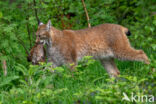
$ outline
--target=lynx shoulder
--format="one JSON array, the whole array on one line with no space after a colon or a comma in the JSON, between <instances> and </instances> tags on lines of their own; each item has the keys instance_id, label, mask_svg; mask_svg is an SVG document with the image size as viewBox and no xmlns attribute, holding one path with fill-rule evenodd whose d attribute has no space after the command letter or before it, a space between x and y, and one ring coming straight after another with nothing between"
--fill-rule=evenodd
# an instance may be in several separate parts
<instances>
[{"instance_id":1,"label":"lynx shoulder","mask_svg":"<svg viewBox=\"0 0 156 104\"><path fill-rule=\"evenodd\" d=\"M149 62L148 58L145 53L141 50L136 50L132 48L127 37L127 35L129 36L130 35L130 31L126 28L120 25L114 24L103 24L90 28L78 30L64 30L62 31L57 29L52 26L50 21L46 24L47 25L43 24L39 26L36 34L37 36L36 42L39 42L47 45L47 50L49 54L48 57L50 59L52 58L54 60L51 60L53 63L57 63L57 65L60 65L68 63L77 63L78 60L82 59L82 57L87 56L92 56L96 59L100 60L103 65L107 71L110 75L111 76L115 76L119 75L119 71L114 62L114 58L120 59L120 60L141 61L147 63L145 64L149 64ZM58 60L62 60L63 61L58 61Z\"/></svg>"}]
</instances>

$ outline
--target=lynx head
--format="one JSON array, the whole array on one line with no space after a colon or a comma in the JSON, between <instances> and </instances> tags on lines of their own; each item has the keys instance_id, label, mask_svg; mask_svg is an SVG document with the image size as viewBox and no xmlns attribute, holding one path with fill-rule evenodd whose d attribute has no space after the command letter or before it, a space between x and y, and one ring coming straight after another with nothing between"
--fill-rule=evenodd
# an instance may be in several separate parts
<instances>
[{"instance_id":1,"label":"lynx head","mask_svg":"<svg viewBox=\"0 0 156 104\"><path fill-rule=\"evenodd\" d=\"M47 24L40 23L37 30L36 35L36 43L40 43L45 44L49 41L48 40L52 38L51 36L52 32L51 27L51 21L49 20Z\"/></svg>"},{"instance_id":2,"label":"lynx head","mask_svg":"<svg viewBox=\"0 0 156 104\"><path fill-rule=\"evenodd\" d=\"M36 44L31 50L29 56L27 58L29 62L32 62L32 64L38 64L40 62L44 62L45 60L45 52L43 44Z\"/></svg>"}]
</instances>

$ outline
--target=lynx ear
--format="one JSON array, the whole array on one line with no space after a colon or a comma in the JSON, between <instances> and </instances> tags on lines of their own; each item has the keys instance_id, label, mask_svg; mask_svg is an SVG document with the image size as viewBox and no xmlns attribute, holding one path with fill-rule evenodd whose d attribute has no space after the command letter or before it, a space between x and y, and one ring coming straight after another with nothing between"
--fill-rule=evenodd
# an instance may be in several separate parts
<instances>
[{"instance_id":1,"label":"lynx ear","mask_svg":"<svg viewBox=\"0 0 156 104\"><path fill-rule=\"evenodd\" d=\"M46 26L47 30L49 31L51 27L51 20L49 20Z\"/></svg>"}]
</instances>

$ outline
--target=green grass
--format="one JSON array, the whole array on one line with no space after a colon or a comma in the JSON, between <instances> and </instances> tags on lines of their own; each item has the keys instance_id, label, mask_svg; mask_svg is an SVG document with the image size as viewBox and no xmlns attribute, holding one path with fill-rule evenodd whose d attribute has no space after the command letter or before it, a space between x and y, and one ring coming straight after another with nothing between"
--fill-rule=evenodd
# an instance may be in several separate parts
<instances>
[{"instance_id":1,"label":"green grass","mask_svg":"<svg viewBox=\"0 0 156 104\"><path fill-rule=\"evenodd\" d=\"M68 68L64 67L59 67L54 70L56 71L52 72L50 71L55 69L50 68L51 63L47 64L43 63L41 66L34 66L30 65L27 69L24 65L16 64L14 68L9 71L8 76L0 76L0 104L133 104L127 101L122 101L124 91L129 97L132 92L138 95L151 95L156 96L156 73L151 70L152 68L156 67L156 57L154 54L150 56L152 64L148 65L138 62L120 61L116 60L117 65L121 73L120 78L114 79L110 79L108 75L104 69L98 61L95 61L87 57L86 59L82 60L78 66L77 65L77 70L71 73ZM141 104L143 103L152 104L148 102L133 102L133 103ZM150 55L150 52L147 53Z\"/></svg>"}]
</instances>

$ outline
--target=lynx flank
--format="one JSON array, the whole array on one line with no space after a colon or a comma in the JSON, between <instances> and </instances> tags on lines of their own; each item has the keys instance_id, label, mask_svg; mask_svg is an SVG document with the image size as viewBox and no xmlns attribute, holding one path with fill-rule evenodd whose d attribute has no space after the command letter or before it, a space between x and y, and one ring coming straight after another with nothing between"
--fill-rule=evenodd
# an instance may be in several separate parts
<instances>
[{"instance_id":1,"label":"lynx flank","mask_svg":"<svg viewBox=\"0 0 156 104\"><path fill-rule=\"evenodd\" d=\"M36 33L37 37L36 42L39 42L47 45L47 50L48 61L52 61L54 64L54 66L59 66L63 64L74 63L76 64L78 60L82 59L82 57L87 56L92 56L96 59L100 60L104 67L107 71L109 75L115 77L119 75L120 73L116 65L115 66L114 58L116 58L122 60L141 61L147 64L149 64L150 63L147 56L146 55L143 50L136 50L132 48L126 35L126 34L129 35L129 33L128 29L120 25L114 24L103 24L90 28L78 30L64 30L62 31L57 29L52 26L51 25L51 21L47 21L49 22L46 24L41 23L38 28L37 32Z\"/></svg>"},{"instance_id":2,"label":"lynx flank","mask_svg":"<svg viewBox=\"0 0 156 104\"><path fill-rule=\"evenodd\" d=\"M40 62L44 62L45 60L45 55L46 57L45 52L43 45L44 44L35 44L35 45L31 50L29 56L27 57L28 61L32 62L32 64L38 64Z\"/></svg>"}]
</instances>

